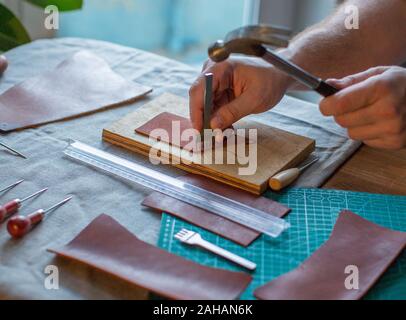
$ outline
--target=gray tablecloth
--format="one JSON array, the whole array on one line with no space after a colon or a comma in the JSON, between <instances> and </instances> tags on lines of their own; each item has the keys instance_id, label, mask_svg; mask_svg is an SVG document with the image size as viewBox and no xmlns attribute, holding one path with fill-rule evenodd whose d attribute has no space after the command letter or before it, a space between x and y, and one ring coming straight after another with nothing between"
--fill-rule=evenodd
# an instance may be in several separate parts
<instances>
[{"instance_id":1,"label":"gray tablecloth","mask_svg":"<svg viewBox=\"0 0 406 320\"><path fill-rule=\"evenodd\" d=\"M78 50L86 49L92 51L106 60L116 72L131 80L153 87L155 91L149 97L134 104L101 112L69 121L64 121L5 135L0 135L0 139L29 156L28 160L20 159L0 147L0 188L21 178L27 181L7 193L0 194L0 201L3 202L13 197L21 197L44 187L51 188L45 194L24 206L22 214L41 207L46 207L62 199L68 194L74 195L74 200L56 212L22 240L11 240L3 223L0 227L0 298L66 299L87 299L136 298L144 294L135 287L79 264L56 258L45 249L65 244L101 212L110 214L140 238L151 243L156 243L160 225L160 215L141 207L140 203L149 191L141 187L105 175L67 159L62 152L72 138L149 166L147 159L101 142L102 128L164 92L187 96L189 86L198 74L197 70L180 63L149 53L104 42L79 39L58 39L37 41L10 51L6 55L10 62L10 68L0 80L0 93L29 77L51 69ZM347 139L345 132L330 119L323 118L315 105L287 97L271 112L254 117L275 126L317 139L317 153L323 159L304 174L298 184L304 186L318 186L347 158L356 150L359 144ZM59 290L47 290L43 283L47 275L44 271L47 265L57 265L59 269ZM172 175L181 175L181 171L166 167L154 168Z\"/></svg>"}]
</instances>

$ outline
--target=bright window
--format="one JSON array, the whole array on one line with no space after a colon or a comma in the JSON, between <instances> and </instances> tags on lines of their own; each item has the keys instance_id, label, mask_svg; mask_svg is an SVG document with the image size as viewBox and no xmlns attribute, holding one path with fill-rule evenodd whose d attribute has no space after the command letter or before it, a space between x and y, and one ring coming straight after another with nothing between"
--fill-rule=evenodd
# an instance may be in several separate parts
<instances>
[{"instance_id":1,"label":"bright window","mask_svg":"<svg viewBox=\"0 0 406 320\"><path fill-rule=\"evenodd\" d=\"M70 37L83 37L103 40L151 51L191 64L199 64L206 59L208 44L222 37L229 31L243 25L244 10L249 0L101 0L84 0L83 10L61 15L60 28L57 36Z\"/></svg>"}]
</instances>

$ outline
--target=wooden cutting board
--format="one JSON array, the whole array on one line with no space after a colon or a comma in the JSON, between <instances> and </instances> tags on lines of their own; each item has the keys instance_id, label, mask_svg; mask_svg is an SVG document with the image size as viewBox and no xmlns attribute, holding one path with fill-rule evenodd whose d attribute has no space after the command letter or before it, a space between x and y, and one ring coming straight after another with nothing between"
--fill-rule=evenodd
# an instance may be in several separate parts
<instances>
[{"instance_id":1,"label":"wooden cutting board","mask_svg":"<svg viewBox=\"0 0 406 320\"><path fill-rule=\"evenodd\" d=\"M241 176L238 169L247 165L238 165L238 158L235 164L206 164L208 159L212 159L212 150L204 151L201 161L191 155L185 154L180 155L180 150L163 142L158 146L161 152L160 157L176 163L172 165L189 172L199 174L235 187L260 195L268 188L268 179L281 171L297 165L306 159L315 150L315 141L311 139L268 126L251 120L242 120L235 124L233 128L247 128L258 129L258 136L255 142L257 149L257 169L253 175ZM119 120L103 130L103 140L134 152L149 156L152 146L156 144L147 137L135 132L135 130L163 112L168 112L185 117L189 117L188 101L181 97L166 93L141 107L134 112ZM224 158L228 157L226 146L222 150Z\"/></svg>"}]
</instances>

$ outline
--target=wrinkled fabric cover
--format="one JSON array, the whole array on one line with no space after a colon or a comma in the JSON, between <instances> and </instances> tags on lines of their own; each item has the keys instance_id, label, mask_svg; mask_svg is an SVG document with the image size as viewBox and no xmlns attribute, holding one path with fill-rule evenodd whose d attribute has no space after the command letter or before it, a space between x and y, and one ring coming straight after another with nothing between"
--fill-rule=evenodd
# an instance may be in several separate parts
<instances>
[{"instance_id":1,"label":"wrinkled fabric cover","mask_svg":"<svg viewBox=\"0 0 406 320\"><path fill-rule=\"evenodd\" d=\"M0 225L0 298L96 299L133 298L145 297L145 292L105 274L79 264L59 259L47 252L45 248L61 246L69 241L100 213L109 212L114 218L142 240L155 244L157 240L160 226L160 216L139 204L151 191L122 180L111 177L67 159L62 152L72 138L175 176L183 172L169 167L153 167L147 159L101 142L102 129L133 111L138 107L165 92L187 96L189 87L200 71L169 59L138 50L99 41L69 38L52 40L40 40L5 53L11 65L0 79L0 93L28 78L54 68L61 62L81 50L89 50L107 61L111 68L125 78L154 88L153 93L133 104L66 121L54 123L5 135L0 135L0 139L29 156L29 160L19 159L0 147L0 185L6 185L24 177L26 182L7 193L0 194L0 201L4 202L15 196L20 197L39 188L49 186L50 190L34 201L28 202L22 210L23 214L43 206L47 207L57 201L62 200L66 194L74 194L74 199L57 211L22 240L11 240L4 225ZM258 121L268 122L273 126L317 139L317 151L323 160L305 173L298 182L301 186L318 186L360 146L346 137L344 130L335 125L332 119L323 118L315 105L288 97L273 111L253 118ZM51 264L57 265L59 269L59 290L48 290L43 286L46 278L45 267Z\"/></svg>"}]
</instances>

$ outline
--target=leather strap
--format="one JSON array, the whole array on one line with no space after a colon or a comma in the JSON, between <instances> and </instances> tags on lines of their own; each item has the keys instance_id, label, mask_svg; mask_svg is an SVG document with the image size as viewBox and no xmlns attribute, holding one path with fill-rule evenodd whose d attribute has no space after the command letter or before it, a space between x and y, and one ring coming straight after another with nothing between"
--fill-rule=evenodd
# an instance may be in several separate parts
<instances>
[{"instance_id":1,"label":"leather strap","mask_svg":"<svg viewBox=\"0 0 406 320\"><path fill-rule=\"evenodd\" d=\"M241 272L234 272L203 266L155 247L140 240L108 215L102 214L93 221L74 239L67 245L61 248L47 250L63 257L81 262L151 291L161 296L172 299L200 299L204 300L211 299L235 299L241 294L251 281L251 276Z\"/></svg>"},{"instance_id":2,"label":"leather strap","mask_svg":"<svg viewBox=\"0 0 406 320\"><path fill-rule=\"evenodd\" d=\"M258 299L271 300L354 300L362 298L377 281L403 250L406 244L406 233L387 229L372 223L349 211L343 211L338 218L330 239L298 268L255 290L254 294ZM358 274L359 281L357 290L355 278Z\"/></svg>"}]
</instances>

